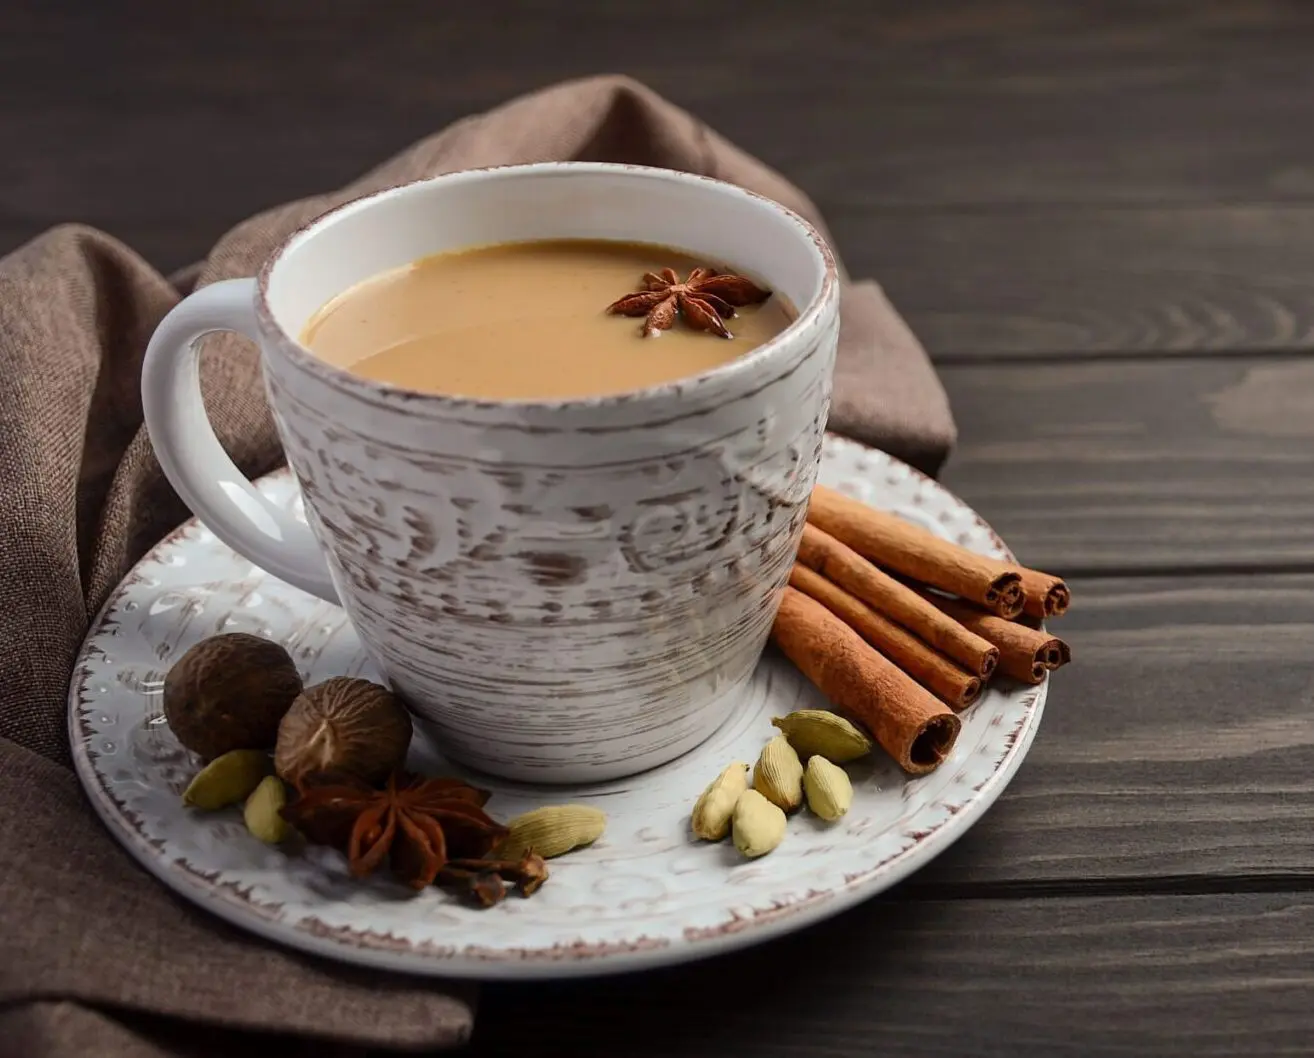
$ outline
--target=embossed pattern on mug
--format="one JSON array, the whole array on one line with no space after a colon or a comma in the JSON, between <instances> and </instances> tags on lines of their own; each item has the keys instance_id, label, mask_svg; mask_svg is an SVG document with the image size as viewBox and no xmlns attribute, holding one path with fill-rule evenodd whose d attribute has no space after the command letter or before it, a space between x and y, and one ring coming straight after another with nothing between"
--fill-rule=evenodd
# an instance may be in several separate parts
<instances>
[{"instance_id":1,"label":"embossed pattern on mug","mask_svg":"<svg viewBox=\"0 0 1314 1058\"><path fill-rule=\"evenodd\" d=\"M371 420L351 394L325 387L311 401L303 398L306 377L267 376L287 454L308 501L308 519L327 546L347 611L375 661L456 755L473 764L524 778L564 782L632 773L675 756L702 741L727 718L731 694L747 680L766 640L779 591L787 579L821 450L838 326L834 313L806 345L762 374L751 391L715 407L715 421L730 428L712 443L707 441L709 410L691 401L687 411L605 432L590 425L534 430L492 406L477 427L434 411L420 444L400 443L344 425ZM491 437L536 452L536 459L504 458ZM405 396L377 393L370 400L404 406ZM493 735L503 747L492 757L487 748Z\"/></svg>"}]
</instances>

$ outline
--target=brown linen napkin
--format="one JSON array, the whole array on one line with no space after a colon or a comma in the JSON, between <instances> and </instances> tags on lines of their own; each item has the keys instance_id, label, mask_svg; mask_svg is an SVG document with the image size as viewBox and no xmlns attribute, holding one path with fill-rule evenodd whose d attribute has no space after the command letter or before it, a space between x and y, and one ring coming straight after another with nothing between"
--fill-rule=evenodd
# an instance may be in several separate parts
<instances>
[{"instance_id":1,"label":"brown linen napkin","mask_svg":"<svg viewBox=\"0 0 1314 1058\"><path fill-rule=\"evenodd\" d=\"M70 770L65 728L66 693L73 660L91 618L133 561L188 514L165 481L142 429L138 381L142 353L152 328L181 295L174 286L114 239L84 227L57 228L0 261L0 663L0 1039L22 1041L19 1053L37 1058L94 1053L112 1058L230 1053L266 1033L336 1040L345 1047L444 1048L466 1039L473 1019L470 990L303 958L250 938L176 899L131 863L88 810ZM241 224L222 239L195 273L198 284L249 274L292 229L335 204L392 184L468 167L558 159L611 160L689 170L736 182L821 220L801 191L688 115L630 80L609 77L562 84L454 124L339 191L279 207ZM847 283L831 428L899 455L930 473L937 470L955 439L947 402L924 353L874 282ZM213 338L202 367L203 388L215 429L241 468L253 477L277 466L281 453L261 392L256 351L238 338Z\"/></svg>"}]
</instances>

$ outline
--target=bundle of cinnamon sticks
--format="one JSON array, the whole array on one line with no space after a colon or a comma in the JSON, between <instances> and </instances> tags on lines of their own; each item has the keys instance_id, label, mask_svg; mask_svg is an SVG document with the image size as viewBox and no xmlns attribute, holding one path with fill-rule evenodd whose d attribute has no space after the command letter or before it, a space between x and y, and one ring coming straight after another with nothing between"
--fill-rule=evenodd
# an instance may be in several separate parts
<instances>
[{"instance_id":1,"label":"bundle of cinnamon sticks","mask_svg":"<svg viewBox=\"0 0 1314 1058\"><path fill-rule=\"evenodd\" d=\"M993 678L1037 684L1072 658L1067 644L1040 628L1042 620L1065 614L1072 599L1063 579L1016 564L979 555L890 513L880 511L820 484L813 491L797 559L773 626L772 640L839 711L864 724L885 750L910 774L929 773L948 756L961 728L959 713L977 701Z\"/></svg>"}]
</instances>

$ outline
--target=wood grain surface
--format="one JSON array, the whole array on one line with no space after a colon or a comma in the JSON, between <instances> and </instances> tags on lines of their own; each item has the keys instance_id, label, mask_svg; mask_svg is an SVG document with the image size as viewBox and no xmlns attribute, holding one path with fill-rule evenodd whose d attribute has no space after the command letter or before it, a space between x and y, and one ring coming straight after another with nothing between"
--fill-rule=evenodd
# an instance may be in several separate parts
<instances>
[{"instance_id":1,"label":"wood grain surface","mask_svg":"<svg viewBox=\"0 0 1314 1058\"><path fill-rule=\"evenodd\" d=\"M831 212L841 250L855 273L877 276L938 362L1104 356L1142 359L1146 353L1227 353L1314 348L1314 206L1287 204L1199 206L992 206L868 209L846 207Z\"/></svg>"},{"instance_id":2,"label":"wood grain surface","mask_svg":"<svg viewBox=\"0 0 1314 1058\"><path fill-rule=\"evenodd\" d=\"M762 0L724 22L697 0L638 5L490 0L480 3L234 0L204 17L172 0L9 0L0 14L0 254L55 223L78 219L107 229L165 271L197 259L228 226L268 205L342 184L424 134L512 95L565 77L620 71L643 80L797 181L822 206L852 271L878 277L940 365L961 432L945 481L992 522L1025 560L1075 577L1076 607L1056 628L1072 641L1076 661L1056 675L1045 720L1026 764L994 809L952 849L893 893L813 930L744 954L656 974L551 987L485 989L472 1055L997 1055L1308 1055L1314 1028L1314 264L1314 6L1301 0L1114 0L1068 6L1036 0L836 0L802 9L794 0Z\"/></svg>"},{"instance_id":3,"label":"wood grain surface","mask_svg":"<svg viewBox=\"0 0 1314 1058\"><path fill-rule=\"evenodd\" d=\"M615 1058L619 1055L695 1058L769 1054L789 1058L884 1054L946 1058L1092 1058L1308 1055L1314 1032L1314 965L1307 938L1314 933L1314 898L1305 893L1049 899L927 901L879 899L769 948L639 977L501 989L486 996L476 1027L473 1054Z\"/></svg>"},{"instance_id":4,"label":"wood grain surface","mask_svg":"<svg viewBox=\"0 0 1314 1058\"><path fill-rule=\"evenodd\" d=\"M941 373L959 426L960 444L944 476L945 483L988 519L1024 561L1065 574L1244 568L1314 569L1314 358L1254 357L1220 359L1101 359L1090 362L945 367Z\"/></svg>"},{"instance_id":5,"label":"wood grain surface","mask_svg":"<svg viewBox=\"0 0 1314 1058\"><path fill-rule=\"evenodd\" d=\"M10 0L0 7L5 89L1 95L0 228L12 241L73 217L104 225L168 269L200 255L225 226L270 203L339 185L417 137L507 97L557 79L611 71L637 76L791 176L831 211L851 205L909 207L1135 204L1143 207L1314 200L1313 65L1308 61L1314 8L1300 0L1113 0L1087 5L1056 5L1033 0L829 0L802 15L795 0L759 0L724 41L717 33L686 31L707 8L700 0L667 0L659 34L642 6L575 0L565 20L556 5L528 0L451 4L395 0L382 17L362 0L232 1L204 23L172 0Z\"/></svg>"},{"instance_id":6,"label":"wood grain surface","mask_svg":"<svg viewBox=\"0 0 1314 1058\"><path fill-rule=\"evenodd\" d=\"M1072 581L1076 606L1050 627L1072 645L1074 663L1055 674L1043 722L1023 767L988 815L951 849L906 883L909 889L952 895L1192 891L1291 885L1314 887L1314 575L1138 578Z\"/></svg>"}]
</instances>

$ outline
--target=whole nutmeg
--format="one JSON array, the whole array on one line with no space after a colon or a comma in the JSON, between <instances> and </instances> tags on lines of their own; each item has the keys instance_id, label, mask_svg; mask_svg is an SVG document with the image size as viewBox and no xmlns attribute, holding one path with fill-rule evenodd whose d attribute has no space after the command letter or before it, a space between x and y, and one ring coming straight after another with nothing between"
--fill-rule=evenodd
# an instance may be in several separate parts
<instances>
[{"instance_id":1,"label":"whole nutmeg","mask_svg":"<svg viewBox=\"0 0 1314 1058\"><path fill-rule=\"evenodd\" d=\"M346 773L373 783L381 780L404 763L412 735L412 721L405 707L387 688L362 678L336 677L304 689L290 707L280 723L274 757L276 773L294 786L315 775Z\"/></svg>"},{"instance_id":2,"label":"whole nutmeg","mask_svg":"<svg viewBox=\"0 0 1314 1058\"><path fill-rule=\"evenodd\" d=\"M181 744L208 760L237 749L268 749L275 742L283 716L302 689L302 680L291 657L280 644L247 633L225 633L202 640L186 651L167 673L163 688L163 710L169 726Z\"/></svg>"}]
</instances>

